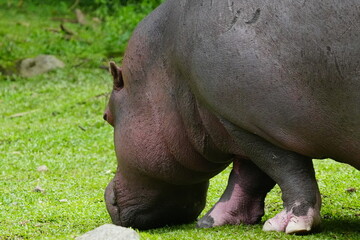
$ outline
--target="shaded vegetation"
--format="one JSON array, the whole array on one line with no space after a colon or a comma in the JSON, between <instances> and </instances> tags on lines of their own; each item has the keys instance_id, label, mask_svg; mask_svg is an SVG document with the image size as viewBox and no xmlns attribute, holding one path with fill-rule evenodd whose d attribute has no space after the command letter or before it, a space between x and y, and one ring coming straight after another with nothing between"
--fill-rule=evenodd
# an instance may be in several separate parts
<instances>
[{"instance_id":1,"label":"shaded vegetation","mask_svg":"<svg viewBox=\"0 0 360 240\"><path fill-rule=\"evenodd\" d=\"M90 67L98 67L99 64L106 63L110 58L120 62L126 45L132 31L140 20L146 16L152 9L156 7L159 1L145 1L141 4L116 5L116 11L110 11L108 7L100 5L98 9L96 4L90 5L85 4L84 11L87 24L83 25L76 22L76 17L73 11L69 10L72 1L63 2L49 1L35 1L30 3L26 2L19 8L14 3L18 1L6 1L9 3L4 3L0 5L1 12L0 45L0 66L7 68L16 61L25 57L31 57L40 54L52 54L60 57L74 66L83 65ZM110 16L107 12L111 12Z\"/></svg>"}]
</instances>

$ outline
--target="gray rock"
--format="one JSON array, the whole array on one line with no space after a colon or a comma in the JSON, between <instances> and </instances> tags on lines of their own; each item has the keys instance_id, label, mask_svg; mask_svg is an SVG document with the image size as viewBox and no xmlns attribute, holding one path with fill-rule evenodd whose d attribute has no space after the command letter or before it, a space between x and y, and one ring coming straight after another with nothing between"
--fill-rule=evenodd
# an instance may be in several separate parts
<instances>
[{"instance_id":1,"label":"gray rock","mask_svg":"<svg viewBox=\"0 0 360 240\"><path fill-rule=\"evenodd\" d=\"M54 56L50 55L39 55L38 57L32 58L24 59L20 62L19 67L19 72L21 76L26 77L30 77L38 75L52 70L57 68L61 68L65 66L65 64Z\"/></svg>"},{"instance_id":2,"label":"gray rock","mask_svg":"<svg viewBox=\"0 0 360 240\"><path fill-rule=\"evenodd\" d=\"M131 229L118 226L111 224L105 224L93 230L88 232L83 235L76 238L76 240L138 240L141 238L140 237L137 232Z\"/></svg>"}]
</instances>

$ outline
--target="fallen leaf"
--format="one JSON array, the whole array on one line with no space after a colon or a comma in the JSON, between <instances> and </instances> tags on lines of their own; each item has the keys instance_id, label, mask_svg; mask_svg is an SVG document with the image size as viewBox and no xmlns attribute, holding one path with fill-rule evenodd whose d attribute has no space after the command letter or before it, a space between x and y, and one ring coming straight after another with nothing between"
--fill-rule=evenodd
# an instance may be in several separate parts
<instances>
[{"instance_id":1,"label":"fallen leaf","mask_svg":"<svg viewBox=\"0 0 360 240\"><path fill-rule=\"evenodd\" d=\"M17 24L18 24L25 27L30 27L30 23L29 22L25 22L21 21L22 22L17 22Z\"/></svg>"},{"instance_id":2,"label":"fallen leaf","mask_svg":"<svg viewBox=\"0 0 360 240\"><path fill-rule=\"evenodd\" d=\"M80 9L76 9L75 12L77 20L78 23L82 25L86 25L86 18L82 11Z\"/></svg>"},{"instance_id":3,"label":"fallen leaf","mask_svg":"<svg viewBox=\"0 0 360 240\"><path fill-rule=\"evenodd\" d=\"M95 17L91 19L93 20L93 22L97 23L101 23L102 22L101 19L100 19L96 17Z\"/></svg>"},{"instance_id":4,"label":"fallen leaf","mask_svg":"<svg viewBox=\"0 0 360 240\"><path fill-rule=\"evenodd\" d=\"M23 220L25 221L22 221L18 224L22 225L25 225L31 221L29 220Z\"/></svg>"},{"instance_id":5,"label":"fallen leaf","mask_svg":"<svg viewBox=\"0 0 360 240\"><path fill-rule=\"evenodd\" d=\"M48 171L49 170L47 166L46 165L42 165L38 167L37 170L37 171L42 172Z\"/></svg>"},{"instance_id":6,"label":"fallen leaf","mask_svg":"<svg viewBox=\"0 0 360 240\"><path fill-rule=\"evenodd\" d=\"M83 127L79 125L78 126L82 131L86 131L87 130Z\"/></svg>"},{"instance_id":7,"label":"fallen leaf","mask_svg":"<svg viewBox=\"0 0 360 240\"><path fill-rule=\"evenodd\" d=\"M20 117L36 112L40 110L38 109L34 110L33 110L25 112L17 113L10 116L8 117L13 118Z\"/></svg>"},{"instance_id":8,"label":"fallen leaf","mask_svg":"<svg viewBox=\"0 0 360 240\"><path fill-rule=\"evenodd\" d=\"M349 188L344 191L351 193L358 191L357 190L357 189L352 187L353 188Z\"/></svg>"},{"instance_id":9,"label":"fallen leaf","mask_svg":"<svg viewBox=\"0 0 360 240\"><path fill-rule=\"evenodd\" d=\"M58 33L61 32L59 29L53 28L46 28L45 30L52 32Z\"/></svg>"},{"instance_id":10,"label":"fallen leaf","mask_svg":"<svg viewBox=\"0 0 360 240\"><path fill-rule=\"evenodd\" d=\"M64 23L61 23L60 26L61 30L66 34L72 36L70 35L74 35L74 32L73 32L66 27L65 27Z\"/></svg>"},{"instance_id":11,"label":"fallen leaf","mask_svg":"<svg viewBox=\"0 0 360 240\"><path fill-rule=\"evenodd\" d=\"M46 190L40 187L41 186L37 186L32 190L35 192L39 192L44 193L45 191Z\"/></svg>"}]
</instances>

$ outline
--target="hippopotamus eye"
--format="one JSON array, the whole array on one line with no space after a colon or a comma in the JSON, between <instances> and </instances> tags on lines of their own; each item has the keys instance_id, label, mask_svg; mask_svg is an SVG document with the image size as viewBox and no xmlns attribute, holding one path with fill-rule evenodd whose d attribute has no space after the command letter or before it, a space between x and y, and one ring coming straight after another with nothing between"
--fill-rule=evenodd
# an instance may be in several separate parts
<instances>
[{"instance_id":1,"label":"hippopotamus eye","mask_svg":"<svg viewBox=\"0 0 360 240\"><path fill-rule=\"evenodd\" d=\"M110 62L110 71L113 77L113 89L116 90L121 90L124 86L124 82L123 80L121 68L117 66L114 62Z\"/></svg>"}]
</instances>

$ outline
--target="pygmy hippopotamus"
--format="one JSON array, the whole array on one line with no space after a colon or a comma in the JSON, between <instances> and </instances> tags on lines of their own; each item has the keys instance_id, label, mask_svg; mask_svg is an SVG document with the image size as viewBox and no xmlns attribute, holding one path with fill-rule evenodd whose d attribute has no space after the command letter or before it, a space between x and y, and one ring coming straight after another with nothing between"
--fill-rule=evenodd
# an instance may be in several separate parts
<instances>
[{"instance_id":1,"label":"pygmy hippopotamus","mask_svg":"<svg viewBox=\"0 0 360 240\"><path fill-rule=\"evenodd\" d=\"M319 225L321 199L313 168L312 159L331 158L360 169L360 7L359 0L299 1L263 1L166 0L138 25L129 42L121 67L112 62L110 68L113 78L113 89L104 117L114 128L114 138L118 167L114 178L107 187L105 193L107 209L114 224L141 229L146 229L194 221L204 208L209 180L233 162L227 187L220 199L206 215L198 221L197 225L204 228L230 224L253 224L259 222L264 213L264 197L277 184L281 187L284 210L265 222L263 229L267 231L282 231L288 233L307 233Z\"/></svg>"}]
</instances>

